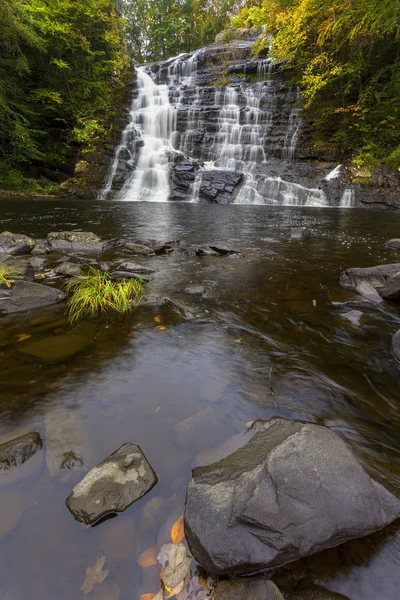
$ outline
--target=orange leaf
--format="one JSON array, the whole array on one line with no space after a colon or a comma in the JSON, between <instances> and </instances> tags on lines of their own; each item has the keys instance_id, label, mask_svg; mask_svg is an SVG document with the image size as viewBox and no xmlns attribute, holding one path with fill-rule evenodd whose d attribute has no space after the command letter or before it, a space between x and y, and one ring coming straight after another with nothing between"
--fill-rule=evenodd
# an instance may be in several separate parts
<instances>
[{"instance_id":1,"label":"orange leaf","mask_svg":"<svg viewBox=\"0 0 400 600\"><path fill-rule=\"evenodd\" d=\"M24 334L19 334L18 337L18 342L21 342L31 337L31 335L29 334L22 333Z\"/></svg>"},{"instance_id":2,"label":"orange leaf","mask_svg":"<svg viewBox=\"0 0 400 600\"><path fill-rule=\"evenodd\" d=\"M181 515L181 516L174 524L171 530L171 539L174 544L179 544L183 540L185 535L184 530L184 522L183 524L184 515Z\"/></svg>"},{"instance_id":3,"label":"orange leaf","mask_svg":"<svg viewBox=\"0 0 400 600\"><path fill-rule=\"evenodd\" d=\"M162 325L158 325L155 329L158 331L162 331L166 329L166 326Z\"/></svg>"},{"instance_id":4,"label":"orange leaf","mask_svg":"<svg viewBox=\"0 0 400 600\"><path fill-rule=\"evenodd\" d=\"M157 563L157 546L152 546L154 547L150 547L143 552L139 557L137 561L142 568L146 568L150 566L158 564Z\"/></svg>"},{"instance_id":5,"label":"orange leaf","mask_svg":"<svg viewBox=\"0 0 400 600\"><path fill-rule=\"evenodd\" d=\"M140 596L140 600L152 600L154 598L155 594L149 593L147 594L143 594Z\"/></svg>"}]
</instances>

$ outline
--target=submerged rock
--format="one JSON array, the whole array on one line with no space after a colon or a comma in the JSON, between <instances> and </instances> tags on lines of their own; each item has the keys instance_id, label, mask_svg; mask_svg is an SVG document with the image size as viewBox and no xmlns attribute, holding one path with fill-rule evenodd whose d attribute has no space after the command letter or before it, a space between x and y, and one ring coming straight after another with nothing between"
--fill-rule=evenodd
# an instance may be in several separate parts
<instances>
[{"instance_id":1,"label":"submerged rock","mask_svg":"<svg viewBox=\"0 0 400 600\"><path fill-rule=\"evenodd\" d=\"M75 250L98 251L103 250L103 242L97 235L92 232L65 231L63 232L52 232L47 235L47 242L51 249L56 250Z\"/></svg>"},{"instance_id":2,"label":"submerged rock","mask_svg":"<svg viewBox=\"0 0 400 600\"><path fill-rule=\"evenodd\" d=\"M393 352L396 358L400 361L400 330L394 334L394 335L392 339L392 346Z\"/></svg>"},{"instance_id":3,"label":"submerged rock","mask_svg":"<svg viewBox=\"0 0 400 600\"><path fill-rule=\"evenodd\" d=\"M211 249L219 254L224 255L229 255L238 254L241 252L240 251L223 244L220 244L216 245L210 245Z\"/></svg>"},{"instance_id":4,"label":"submerged rock","mask_svg":"<svg viewBox=\"0 0 400 600\"><path fill-rule=\"evenodd\" d=\"M69 358L82 351L92 343L92 339L85 335L73 333L49 336L32 343L28 343L20 348L19 351L36 357L50 364L60 362Z\"/></svg>"},{"instance_id":5,"label":"submerged rock","mask_svg":"<svg viewBox=\"0 0 400 600\"><path fill-rule=\"evenodd\" d=\"M291 230L291 234L290 238L293 240L300 240L309 239L311 236L311 231L306 227L300 227L298 228L294 228Z\"/></svg>"},{"instance_id":6,"label":"submerged rock","mask_svg":"<svg viewBox=\"0 0 400 600\"><path fill-rule=\"evenodd\" d=\"M39 433L33 432L18 437L0 445L0 471L6 471L13 467L17 467L22 464L34 455L37 451L41 449L43 445L42 440Z\"/></svg>"},{"instance_id":7,"label":"submerged rock","mask_svg":"<svg viewBox=\"0 0 400 600\"><path fill-rule=\"evenodd\" d=\"M116 269L116 271L121 272L128 272L145 275L148 274L152 274L158 271L157 270L148 267L144 267L141 265L129 262L122 262Z\"/></svg>"},{"instance_id":8,"label":"submerged rock","mask_svg":"<svg viewBox=\"0 0 400 600\"><path fill-rule=\"evenodd\" d=\"M92 460L92 447L89 441L88 435L84 427L81 415L75 410L71 408L55 408L46 412L45 418L46 428L46 463L50 477L61 476L65 476L68 471L77 470L82 470L82 467L87 464Z\"/></svg>"},{"instance_id":9,"label":"submerged rock","mask_svg":"<svg viewBox=\"0 0 400 600\"><path fill-rule=\"evenodd\" d=\"M291 600L349 600L348 598L340 594L331 591L317 585L307 585L307 586L296 591L290 596Z\"/></svg>"},{"instance_id":10,"label":"submerged rock","mask_svg":"<svg viewBox=\"0 0 400 600\"><path fill-rule=\"evenodd\" d=\"M29 254L33 248L35 244L35 240L23 234L14 234L10 232L6 231L0 234L0 254L3 253L11 255Z\"/></svg>"},{"instance_id":11,"label":"submerged rock","mask_svg":"<svg viewBox=\"0 0 400 600\"><path fill-rule=\"evenodd\" d=\"M152 489L158 480L156 474L138 445L131 443L126 443L90 471L81 482L77 484L66 501L66 505L76 520L89 525L110 514L121 512Z\"/></svg>"},{"instance_id":12,"label":"submerged rock","mask_svg":"<svg viewBox=\"0 0 400 600\"><path fill-rule=\"evenodd\" d=\"M0 289L0 316L5 316L42 308L62 302L66 300L66 296L62 291L43 285L31 282L16 280L12 288L5 290Z\"/></svg>"},{"instance_id":13,"label":"submerged rock","mask_svg":"<svg viewBox=\"0 0 400 600\"><path fill-rule=\"evenodd\" d=\"M214 600L284 600L284 598L275 584L270 580L256 578L243 581L232 581L224 580L219 582L214 591Z\"/></svg>"},{"instance_id":14,"label":"submerged rock","mask_svg":"<svg viewBox=\"0 0 400 600\"><path fill-rule=\"evenodd\" d=\"M341 317L349 321L354 325L358 326L362 317L364 313L358 310L351 310L344 313L342 313Z\"/></svg>"},{"instance_id":15,"label":"submerged rock","mask_svg":"<svg viewBox=\"0 0 400 600\"><path fill-rule=\"evenodd\" d=\"M353 289L362 282L366 282L376 288L382 287L386 280L400 272L400 263L396 263L392 264L387 264L364 268L350 268L345 270L340 277L340 285Z\"/></svg>"},{"instance_id":16,"label":"submerged rock","mask_svg":"<svg viewBox=\"0 0 400 600\"><path fill-rule=\"evenodd\" d=\"M264 424L264 429L255 434L248 444L217 463L194 469L188 486L185 511L185 531L190 549L197 561L209 572L224 575L247 574L278 566L379 530L400 516L400 501L382 486L369 476L340 437L325 427L277 418Z\"/></svg>"},{"instance_id":17,"label":"submerged rock","mask_svg":"<svg viewBox=\"0 0 400 600\"><path fill-rule=\"evenodd\" d=\"M145 282L147 283L151 280L150 279L149 277L144 275L137 272L134 272L117 270L110 273L110 279L114 281L119 281L125 279L141 279Z\"/></svg>"}]
</instances>

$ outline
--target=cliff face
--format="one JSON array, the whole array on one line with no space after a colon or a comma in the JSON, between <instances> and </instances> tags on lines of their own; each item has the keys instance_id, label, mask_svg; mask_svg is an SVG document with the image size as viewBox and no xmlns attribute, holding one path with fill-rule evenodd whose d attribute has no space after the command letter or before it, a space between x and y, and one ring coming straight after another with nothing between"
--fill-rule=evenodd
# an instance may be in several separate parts
<instances>
[{"instance_id":1,"label":"cliff face","mask_svg":"<svg viewBox=\"0 0 400 600\"><path fill-rule=\"evenodd\" d=\"M400 179L388 169L382 167L374 173L358 172L344 166L336 169L340 160L340 149L315 147L314 124L301 113L301 91L290 83L290 72L284 71L281 64L273 64L267 54L255 58L251 56L252 38L212 44L195 52L140 68L130 117L114 159L103 197L117 193L124 199L143 200L159 199L269 204L332 205L399 206Z\"/></svg>"}]
</instances>

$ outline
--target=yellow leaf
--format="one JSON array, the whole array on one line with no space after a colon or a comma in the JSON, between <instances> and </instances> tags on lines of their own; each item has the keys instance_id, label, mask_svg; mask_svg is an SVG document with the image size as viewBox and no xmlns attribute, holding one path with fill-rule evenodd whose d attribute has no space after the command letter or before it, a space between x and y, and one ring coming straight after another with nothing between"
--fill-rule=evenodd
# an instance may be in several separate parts
<instances>
[{"instance_id":1,"label":"yellow leaf","mask_svg":"<svg viewBox=\"0 0 400 600\"><path fill-rule=\"evenodd\" d=\"M181 515L177 521L174 524L171 530L171 537L172 543L177 544L179 544L183 540L185 535L184 530L184 522L183 524L184 515Z\"/></svg>"},{"instance_id":2,"label":"yellow leaf","mask_svg":"<svg viewBox=\"0 0 400 600\"><path fill-rule=\"evenodd\" d=\"M31 335L29 334L19 334L18 337L18 342L21 342L31 337Z\"/></svg>"},{"instance_id":3,"label":"yellow leaf","mask_svg":"<svg viewBox=\"0 0 400 600\"><path fill-rule=\"evenodd\" d=\"M162 331L166 329L166 326L162 325L160 325L155 328L158 331Z\"/></svg>"},{"instance_id":4,"label":"yellow leaf","mask_svg":"<svg viewBox=\"0 0 400 600\"><path fill-rule=\"evenodd\" d=\"M154 547L150 547L143 552L139 557L137 561L142 568L146 568L150 566L158 564L157 563L157 546L152 546Z\"/></svg>"},{"instance_id":5,"label":"yellow leaf","mask_svg":"<svg viewBox=\"0 0 400 600\"><path fill-rule=\"evenodd\" d=\"M236 343L240 343L242 341L241 338L239 338L233 341Z\"/></svg>"},{"instance_id":6,"label":"yellow leaf","mask_svg":"<svg viewBox=\"0 0 400 600\"><path fill-rule=\"evenodd\" d=\"M155 412L158 413L161 408L160 406L158 407L157 408Z\"/></svg>"},{"instance_id":7,"label":"yellow leaf","mask_svg":"<svg viewBox=\"0 0 400 600\"><path fill-rule=\"evenodd\" d=\"M161 323L161 317L159 316L155 316L154 319L155 322L157 323Z\"/></svg>"}]
</instances>

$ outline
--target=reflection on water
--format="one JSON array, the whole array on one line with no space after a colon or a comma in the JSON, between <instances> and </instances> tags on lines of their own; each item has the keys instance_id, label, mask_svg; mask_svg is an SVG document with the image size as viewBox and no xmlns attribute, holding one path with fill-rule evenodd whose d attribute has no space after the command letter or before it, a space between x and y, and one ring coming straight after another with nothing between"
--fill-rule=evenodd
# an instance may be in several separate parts
<instances>
[{"instance_id":1,"label":"reflection on water","mask_svg":"<svg viewBox=\"0 0 400 600\"><path fill-rule=\"evenodd\" d=\"M151 284L156 291L181 297L201 319L186 323L169 310L143 309L125 319L102 319L70 327L61 308L0 324L0 442L29 431L39 431L46 447L16 471L0 475L0 599L79 599L87 568L105 554L108 574L101 598L129 600L158 590L159 567L141 568L136 560L145 549L168 542L171 526L183 511L184 494L192 465L209 451L243 430L246 423L256 418L284 417L324 423L345 437L371 472L395 492L400 484L400 369L390 352L390 337L400 326L399 312L393 306L364 315L358 328L343 318L333 303L355 298L338 287L339 274L344 268L397 260L397 256L382 249L384 240L398 236L400 215L332 210L234 206L26 201L14 201L0 205L0 228L43 238L51 230L79 228L93 231L106 239L135 237L185 241L190 243L225 242L246 252L245 258L191 257L180 254L145 259L159 270ZM395 527L308 559L293 567L296 573L357 600L396 599L400 594L400 539ZM84 473L125 442L139 443L160 478L154 489L120 516L88 530L73 520L64 501ZM75 449L83 459L82 470L70 471L58 468L65 448ZM306 244L289 241L290 227L306 224L313 229L314 237ZM203 284L205 296L183 292L188 284ZM292 566L279 575L288 583L293 575ZM156 330L159 320L167 329Z\"/></svg>"}]
</instances>

